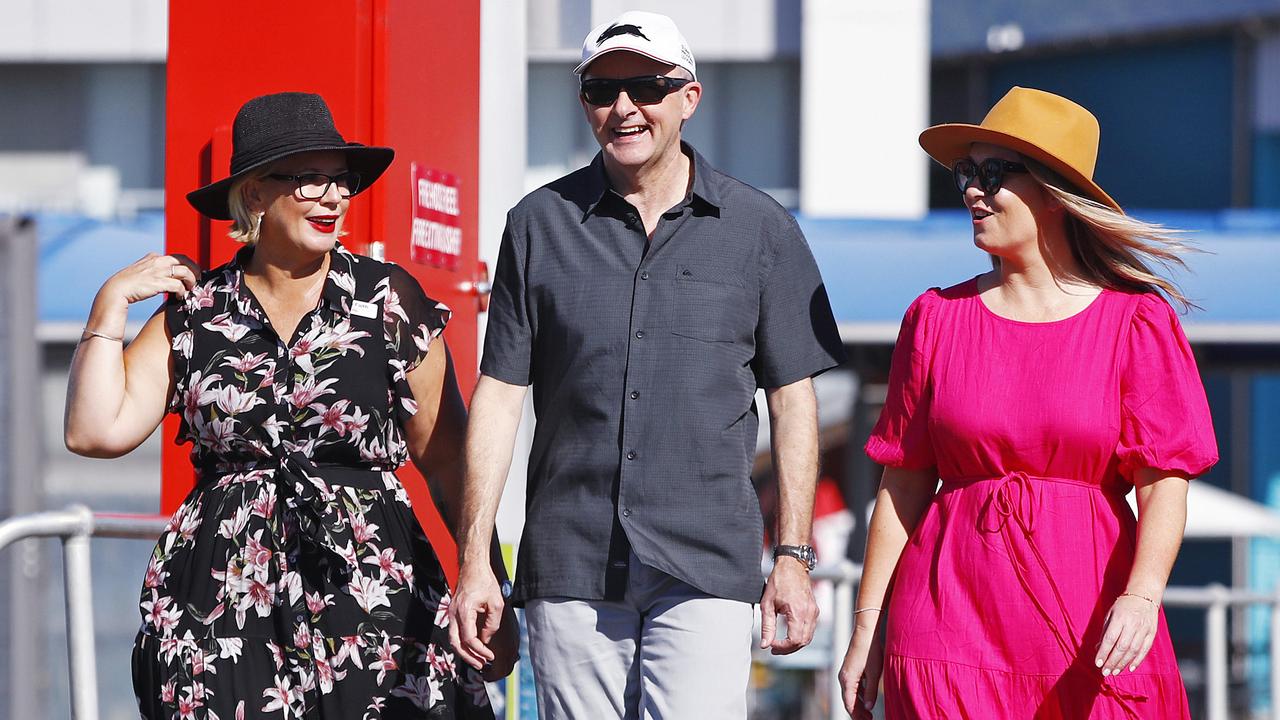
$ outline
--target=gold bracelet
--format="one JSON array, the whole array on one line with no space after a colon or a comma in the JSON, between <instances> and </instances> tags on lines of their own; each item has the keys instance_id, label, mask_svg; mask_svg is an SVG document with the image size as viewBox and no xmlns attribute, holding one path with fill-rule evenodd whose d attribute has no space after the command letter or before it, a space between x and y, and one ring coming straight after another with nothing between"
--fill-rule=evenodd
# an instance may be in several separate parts
<instances>
[{"instance_id":1,"label":"gold bracelet","mask_svg":"<svg viewBox=\"0 0 1280 720\"><path fill-rule=\"evenodd\" d=\"M123 337L115 337L92 330L85 326L80 341L82 342L93 337L96 337L111 341L123 343Z\"/></svg>"},{"instance_id":2,"label":"gold bracelet","mask_svg":"<svg viewBox=\"0 0 1280 720\"><path fill-rule=\"evenodd\" d=\"M881 612L883 608L877 607L864 607L866 608L856 609L853 614L856 616L861 613L874 611L877 612Z\"/></svg>"},{"instance_id":3,"label":"gold bracelet","mask_svg":"<svg viewBox=\"0 0 1280 720\"><path fill-rule=\"evenodd\" d=\"M1126 591L1121 593L1118 597L1122 597L1127 596L1139 598L1144 600L1153 605L1157 604L1152 598L1142 595Z\"/></svg>"}]
</instances>

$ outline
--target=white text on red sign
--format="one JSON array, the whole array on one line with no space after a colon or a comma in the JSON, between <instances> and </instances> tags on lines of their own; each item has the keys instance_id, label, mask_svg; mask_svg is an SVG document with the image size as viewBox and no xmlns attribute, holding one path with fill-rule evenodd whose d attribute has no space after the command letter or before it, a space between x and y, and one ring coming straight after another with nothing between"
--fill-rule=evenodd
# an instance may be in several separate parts
<instances>
[{"instance_id":1,"label":"white text on red sign","mask_svg":"<svg viewBox=\"0 0 1280 720\"><path fill-rule=\"evenodd\" d=\"M461 229L423 218L413 219L411 243L413 247L456 256L461 254Z\"/></svg>"},{"instance_id":2,"label":"white text on red sign","mask_svg":"<svg viewBox=\"0 0 1280 720\"><path fill-rule=\"evenodd\" d=\"M451 186L429 180L425 178L419 178L417 182L417 205L424 209L433 210L453 216L459 216L459 192L457 186Z\"/></svg>"}]
</instances>

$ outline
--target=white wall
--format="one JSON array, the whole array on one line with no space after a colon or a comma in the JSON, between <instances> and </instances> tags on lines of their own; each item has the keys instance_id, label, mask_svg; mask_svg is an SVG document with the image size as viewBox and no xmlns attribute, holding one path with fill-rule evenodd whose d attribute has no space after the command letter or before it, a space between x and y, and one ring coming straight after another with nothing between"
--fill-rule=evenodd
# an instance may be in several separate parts
<instances>
[{"instance_id":1,"label":"white wall","mask_svg":"<svg viewBox=\"0 0 1280 720\"><path fill-rule=\"evenodd\" d=\"M76 62L97 61L165 61L167 48L168 0L5 0L0 15L0 61Z\"/></svg>"},{"instance_id":2,"label":"white wall","mask_svg":"<svg viewBox=\"0 0 1280 720\"><path fill-rule=\"evenodd\" d=\"M526 40L527 32L524 5L506 0L485 0L481 5L480 169L479 256L494 273L506 212L523 196L527 152L526 139L527 109L526 84L528 69ZM532 441L533 419L531 403L526 402L525 416L517 437L510 470L497 518L498 533L502 542L518 542L523 527L528 452ZM482 353L487 318L482 314L479 323L479 344Z\"/></svg>"},{"instance_id":3,"label":"white wall","mask_svg":"<svg viewBox=\"0 0 1280 720\"><path fill-rule=\"evenodd\" d=\"M665 14L673 18L689 42L698 61L723 60L760 61L780 56L795 56L799 49L801 2L796 0L610 0L529 0L529 49L539 59L578 53L587 31L627 10L642 10Z\"/></svg>"},{"instance_id":4,"label":"white wall","mask_svg":"<svg viewBox=\"0 0 1280 720\"><path fill-rule=\"evenodd\" d=\"M915 140L928 121L929 81L929 0L900 0L889 3L855 2L848 0L805 0L802 37L801 168L801 212L813 216L906 218L922 217L927 211L927 163Z\"/></svg>"}]
</instances>

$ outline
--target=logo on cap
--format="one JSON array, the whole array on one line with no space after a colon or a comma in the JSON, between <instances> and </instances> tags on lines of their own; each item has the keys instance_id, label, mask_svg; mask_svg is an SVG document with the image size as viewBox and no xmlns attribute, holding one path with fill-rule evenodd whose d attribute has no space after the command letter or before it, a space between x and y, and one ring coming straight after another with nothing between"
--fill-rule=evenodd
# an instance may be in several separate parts
<instances>
[{"instance_id":1,"label":"logo on cap","mask_svg":"<svg viewBox=\"0 0 1280 720\"><path fill-rule=\"evenodd\" d=\"M640 37L647 41L651 41L641 30L638 26L631 24L619 24L615 23L603 31L598 37L595 44L598 46L610 38L622 35L631 35Z\"/></svg>"}]
</instances>

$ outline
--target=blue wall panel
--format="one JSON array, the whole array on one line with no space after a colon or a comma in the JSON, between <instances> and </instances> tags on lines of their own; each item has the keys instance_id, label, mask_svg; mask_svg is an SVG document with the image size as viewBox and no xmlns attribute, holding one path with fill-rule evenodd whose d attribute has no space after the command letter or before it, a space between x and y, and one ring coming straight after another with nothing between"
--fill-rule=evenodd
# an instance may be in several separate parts
<instances>
[{"instance_id":1,"label":"blue wall panel","mask_svg":"<svg viewBox=\"0 0 1280 720\"><path fill-rule=\"evenodd\" d=\"M1250 493L1253 499L1280 510L1280 373L1260 374L1253 381L1251 442L1252 478ZM1270 697L1267 646L1270 626L1269 608L1256 606L1249 610L1248 634L1251 662L1249 666L1249 683L1253 699L1253 712L1262 713L1280 699ZM1251 588L1274 593L1280 586L1280 540L1252 540L1249 567Z\"/></svg>"},{"instance_id":2,"label":"blue wall panel","mask_svg":"<svg viewBox=\"0 0 1280 720\"><path fill-rule=\"evenodd\" d=\"M1219 209L1231 205L1232 42L1224 38L1018 60L994 65L988 78L991 105L1014 85L1033 87L1064 95L1089 108L1101 121L1101 150L1095 178L1122 206L1139 208Z\"/></svg>"}]
</instances>

